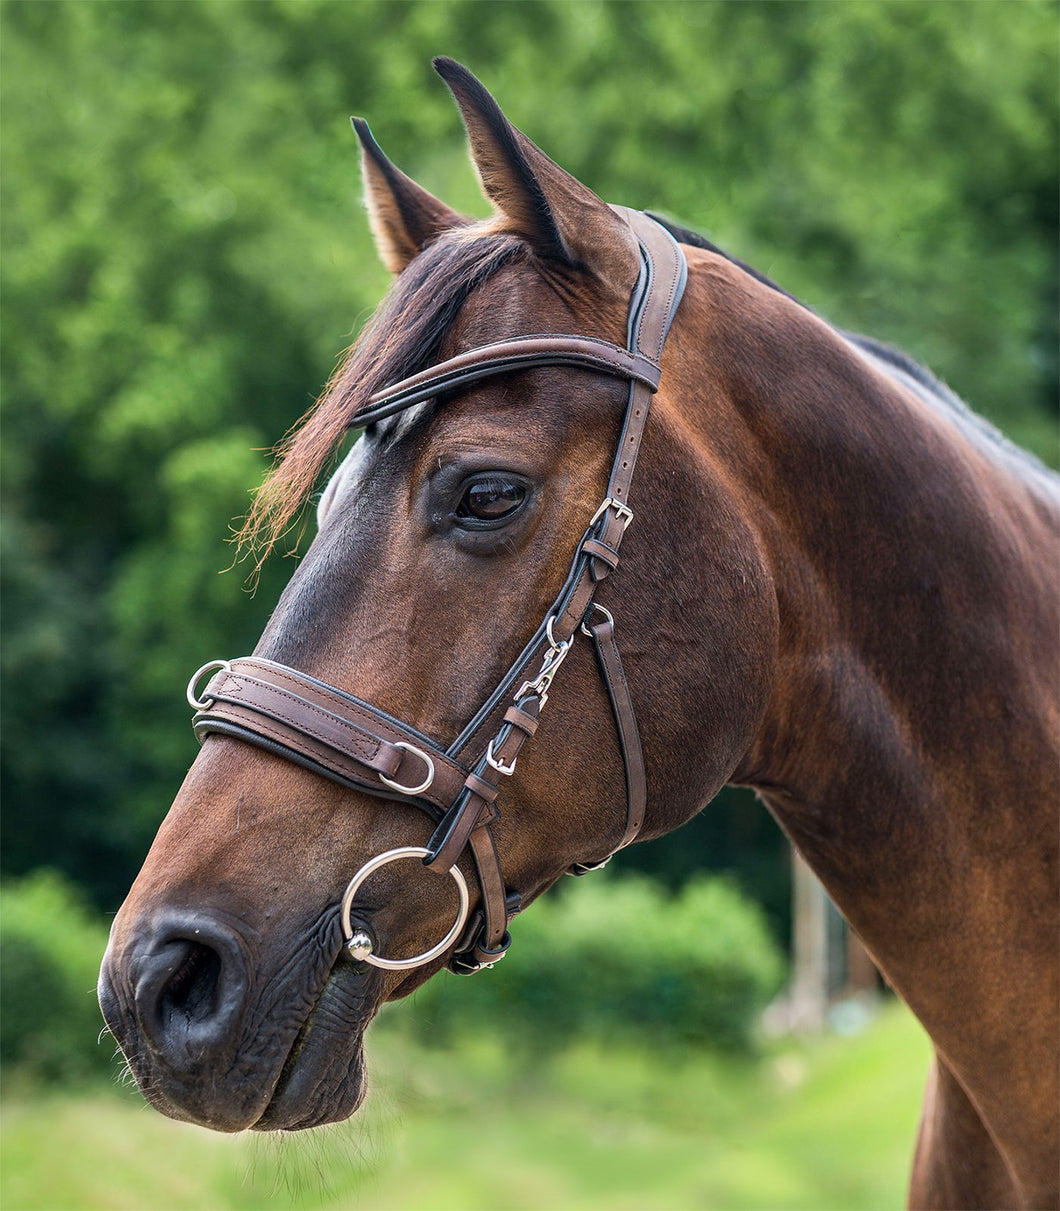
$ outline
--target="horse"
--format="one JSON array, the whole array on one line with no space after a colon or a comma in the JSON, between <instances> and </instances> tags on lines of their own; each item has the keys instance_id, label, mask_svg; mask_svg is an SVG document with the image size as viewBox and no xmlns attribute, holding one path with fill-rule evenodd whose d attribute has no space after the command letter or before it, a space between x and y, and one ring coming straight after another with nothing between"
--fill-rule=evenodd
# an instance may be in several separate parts
<instances>
[{"instance_id":1,"label":"horse","mask_svg":"<svg viewBox=\"0 0 1060 1211\"><path fill-rule=\"evenodd\" d=\"M356 119L370 224L394 285L256 497L246 534L264 550L288 529L348 431L364 429L318 499L318 531L283 593L252 657L207 664L188 688L201 748L114 923L99 982L101 1010L146 1098L163 1113L221 1131L303 1129L349 1117L364 1097L363 1031L383 1002L405 996L445 966L468 975L503 958L513 918L566 873L585 873L626 844L658 838L687 822L727 783L754 788L931 1037L934 1050L908 1192L913 1207L1054 1207L1058 1199L1058 552L1060 480L993 430L925 369L883 344L839 331L754 270L666 220L607 205L512 126L486 88L459 63L434 62L457 102L492 218L474 222L433 197L387 160L365 123Z\"/></svg>"}]
</instances>

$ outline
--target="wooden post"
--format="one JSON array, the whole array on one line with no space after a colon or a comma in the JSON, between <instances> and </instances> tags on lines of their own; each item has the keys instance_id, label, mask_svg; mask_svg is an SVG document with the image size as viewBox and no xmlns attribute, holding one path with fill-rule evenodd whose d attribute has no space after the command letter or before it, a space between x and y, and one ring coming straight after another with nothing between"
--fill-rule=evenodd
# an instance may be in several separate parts
<instances>
[{"instance_id":1,"label":"wooden post","mask_svg":"<svg viewBox=\"0 0 1060 1211\"><path fill-rule=\"evenodd\" d=\"M848 995L864 997L870 1001L877 996L880 990L880 977L872 958L854 931L847 926L846 973L846 987Z\"/></svg>"},{"instance_id":2,"label":"wooden post","mask_svg":"<svg viewBox=\"0 0 1060 1211\"><path fill-rule=\"evenodd\" d=\"M790 998L790 1028L796 1032L819 1033L825 1028L829 994L828 933L828 899L823 887L793 846L792 851L793 875L793 973Z\"/></svg>"}]
</instances>

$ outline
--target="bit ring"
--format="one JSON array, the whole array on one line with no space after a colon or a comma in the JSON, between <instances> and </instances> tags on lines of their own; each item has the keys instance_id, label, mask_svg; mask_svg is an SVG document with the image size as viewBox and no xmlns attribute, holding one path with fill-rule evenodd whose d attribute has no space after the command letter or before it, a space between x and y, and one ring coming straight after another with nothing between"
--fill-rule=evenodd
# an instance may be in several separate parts
<instances>
[{"instance_id":1,"label":"bit ring","mask_svg":"<svg viewBox=\"0 0 1060 1211\"><path fill-rule=\"evenodd\" d=\"M456 921L442 940L424 952L409 959L387 959L369 952L365 954L364 938L358 938L357 947L361 961L386 970L406 970L425 964L442 955L457 939L466 922L469 909L469 893L466 881L460 869L454 866L448 872L456 883L460 901ZM420 846L407 846L386 851L367 861L350 881L342 897L340 908L340 922L346 946L352 950L355 934L351 921L351 907L354 896L367 877L383 866L400 859L429 857L432 851Z\"/></svg>"}]
</instances>

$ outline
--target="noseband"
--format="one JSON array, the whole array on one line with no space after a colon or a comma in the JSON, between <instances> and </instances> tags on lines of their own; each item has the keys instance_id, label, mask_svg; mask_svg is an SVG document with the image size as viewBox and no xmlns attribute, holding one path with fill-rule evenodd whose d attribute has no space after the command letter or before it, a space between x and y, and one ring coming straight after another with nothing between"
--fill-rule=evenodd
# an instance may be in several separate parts
<instances>
[{"instance_id":1,"label":"noseband","mask_svg":"<svg viewBox=\"0 0 1060 1211\"><path fill-rule=\"evenodd\" d=\"M631 299L625 348L589 336L531 335L485 346L459 355L377 392L351 420L351 426L367 426L435 396L460 390L488 377L541 366L572 365L629 381L630 388L623 426L604 499L588 522L563 585L539 628L482 707L448 748L374 706L292 668L257 657L207 663L195 675L187 688L199 743L212 733L238 737L352 789L417 805L437 823L427 847L403 847L375 856L353 876L341 901L339 918L352 957L386 969L409 969L433 961L455 945L449 970L468 975L503 958L511 941L507 926L521 905L519 894L506 888L491 828L502 779L514 773L523 745L534 736L552 682L580 633L592 642L613 715L624 766L627 797L625 826L620 840L602 856L573 866L569 873L582 874L599 867L636 838L645 818L646 780L638 728L618 650L613 616L593 599L598 585L618 567L620 543L633 515L629 491L652 395L658 388L663 347L685 285L686 263L678 244L662 226L639 212L615 208L631 227L641 247L641 270ZM392 861L420 857L429 870L453 876L461 896L456 923L439 943L412 959L386 959L374 953L372 935L352 922L352 905L358 888L371 873ZM470 916L468 888L456 863L469 848L481 891L480 905ZM195 687L210 670L217 670L198 698Z\"/></svg>"}]
</instances>

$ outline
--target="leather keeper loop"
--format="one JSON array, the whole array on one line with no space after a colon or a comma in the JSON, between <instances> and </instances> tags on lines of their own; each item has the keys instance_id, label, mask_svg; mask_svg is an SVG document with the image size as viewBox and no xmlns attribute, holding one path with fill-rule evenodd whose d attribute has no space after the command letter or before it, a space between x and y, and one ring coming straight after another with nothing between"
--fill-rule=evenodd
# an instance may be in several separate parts
<instances>
[{"instance_id":1,"label":"leather keeper loop","mask_svg":"<svg viewBox=\"0 0 1060 1211\"><path fill-rule=\"evenodd\" d=\"M474 957L481 963L487 964L498 960L504 956L511 945L511 934L506 931L497 947L493 948L477 945L473 949Z\"/></svg>"},{"instance_id":2,"label":"leather keeper loop","mask_svg":"<svg viewBox=\"0 0 1060 1211\"><path fill-rule=\"evenodd\" d=\"M619 555L617 550L597 538L586 538L582 544L582 550L595 561L601 561L607 565L610 570L617 568L619 561Z\"/></svg>"},{"instance_id":3,"label":"leather keeper loop","mask_svg":"<svg viewBox=\"0 0 1060 1211\"><path fill-rule=\"evenodd\" d=\"M521 731L530 739L534 736L539 725L539 719L516 706L511 706L505 711L504 721Z\"/></svg>"},{"instance_id":4,"label":"leather keeper loop","mask_svg":"<svg viewBox=\"0 0 1060 1211\"><path fill-rule=\"evenodd\" d=\"M469 790L488 804L493 804L498 796L499 788L473 772L468 774L464 784Z\"/></svg>"}]
</instances>

